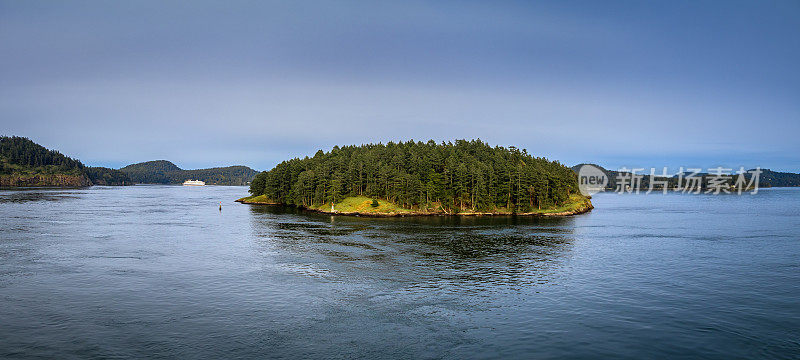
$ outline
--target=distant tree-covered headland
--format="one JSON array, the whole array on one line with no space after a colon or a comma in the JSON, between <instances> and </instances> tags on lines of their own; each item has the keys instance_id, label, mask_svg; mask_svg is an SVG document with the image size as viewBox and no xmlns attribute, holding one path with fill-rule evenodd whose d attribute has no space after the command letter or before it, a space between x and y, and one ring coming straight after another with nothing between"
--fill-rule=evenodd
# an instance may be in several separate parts
<instances>
[{"instance_id":1,"label":"distant tree-covered headland","mask_svg":"<svg viewBox=\"0 0 800 360\"><path fill-rule=\"evenodd\" d=\"M14 136L10 137L4 136L0 138L0 169L4 173L9 173L15 170L36 170L43 173L68 173L73 172L77 174L85 167L80 161L66 156L55 150L50 150L34 142L27 138Z\"/></svg>"},{"instance_id":2,"label":"distant tree-covered headland","mask_svg":"<svg viewBox=\"0 0 800 360\"><path fill-rule=\"evenodd\" d=\"M0 140L0 186L7 186L11 187L30 186L80 187L94 185L128 185L133 184L125 174L113 169L104 168L86 167L80 161L64 155L57 151L48 149L27 138L15 136L11 137L3 136Z\"/></svg>"},{"instance_id":3,"label":"distant tree-covered headland","mask_svg":"<svg viewBox=\"0 0 800 360\"><path fill-rule=\"evenodd\" d=\"M181 183L187 180L199 180L203 181L207 184L224 185L247 185L254 177L258 172L246 166L235 166L211 168L207 169L183 170L173 163L165 160L157 160L128 165L120 169L137 183L158 184L176 184Z\"/></svg>"},{"instance_id":4,"label":"distant tree-covered headland","mask_svg":"<svg viewBox=\"0 0 800 360\"><path fill-rule=\"evenodd\" d=\"M295 205L307 208L338 212L368 213L381 211L427 213L525 213L562 210L577 203L582 207L592 206L578 192L577 177L572 170L556 161L530 155L526 150L513 147L493 147L479 140L436 143L432 140L427 142L406 142L335 147L329 152L318 151L313 157L297 158L282 162L272 169L258 174L249 186L252 197L241 200L245 202L260 202Z\"/></svg>"}]
</instances>

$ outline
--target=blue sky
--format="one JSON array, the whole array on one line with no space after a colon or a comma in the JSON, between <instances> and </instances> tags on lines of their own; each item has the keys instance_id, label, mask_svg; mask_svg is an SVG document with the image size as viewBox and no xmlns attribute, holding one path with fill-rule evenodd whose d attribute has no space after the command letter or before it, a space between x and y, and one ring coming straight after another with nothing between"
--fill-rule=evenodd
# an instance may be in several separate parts
<instances>
[{"instance_id":1,"label":"blue sky","mask_svg":"<svg viewBox=\"0 0 800 360\"><path fill-rule=\"evenodd\" d=\"M185 169L240 164L264 170L287 158L308 155L334 145L409 140L479 138L494 145L515 146L569 165L590 161L609 167L756 167L796 172L800 170L800 1L563 1L541 2L290 1L282 2L250 1L201 2L197 1L0 1L0 134L25 136L90 164L117 167L146 160L169 159Z\"/></svg>"}]
</instances>

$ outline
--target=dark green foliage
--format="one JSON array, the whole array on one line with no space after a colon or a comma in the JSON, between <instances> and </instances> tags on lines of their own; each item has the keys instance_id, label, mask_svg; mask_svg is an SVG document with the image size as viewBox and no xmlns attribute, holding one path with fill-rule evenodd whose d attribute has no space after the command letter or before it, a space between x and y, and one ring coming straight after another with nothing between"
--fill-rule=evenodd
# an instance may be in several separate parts
<instances>
[{"instance_id":1,"label":"dark green foliage","mask_svg":"<svg viewBox=\"0 0 800 360\"><path fill-rule=\"evenodd\" d=\"M280 203L310 206L339 201L344 197L360 195L387 200L407 208L418 209L442 209L446 211L507 209L524 211L536 208L545 208L563 204L577 189L576 175L568 168L559 163L531 156L525 149L493 147L479 140L462 140L438 144L431 140L426 143L412 141L396 143L335 147L329 152L318 151L313 158L293 159L281 163L271 170L257 174L250 187L251 195L265 195L272 200Z\"/></svg>"},{"instance_id":2,"label":"dark green foliage","mask_svg":"<svg viewBox=\"0 0 800 360\"><path fill-rule=\"evenodd\" d=\"M153 161L150 161L139 163L129 165L119 169L126 172L134 172L138 171L142 172L159 173L167 173L175 171L179 171L183 170L173 163L169 161L165 160L157 160Z\"/></svg>"},{"instance_id":3,"label":"dark green foliage","mask_svg":"<svg viewBox=\"0 0 800 360\"><path fill-rule=\"evenodd\" d=\"M373 199L371 205L373 207L377 207L379 206L379 202L377 200Z\"/></svg>"},{"instance_id":4,"label":"dark green foliage","mask_svg":"<svg viewBox=\"0 0 800 360\"><path fill-rule=\"evenodd\" d=\"M133 185L134 183L127 174L121 171L104 167L86 167L85 170L88 177L94 185Z\"/></svg>"},{"instance_id":5,"label":"dark green foliage","mask_svg":"<svg viewBox=\"0 0 800 360\"><path fill-rule=\"evenodd\" d=\"M770 187L795 187L800 186L800 174L791 173L785 172L778 172L772 171L768 169L764 169L760 175L760 178L759 178L761 186Z\"/></svg>"},{"instance_id":6,"label":"dark green foliage","mask_svg":"<svg viewBox=\"0 0 800 360\"><path fill-rule=\"evenodd\" d=\"M35 172L52 174L59 173L82 174L84 166L80 161L66 156L57 151L48 149L34 142L27 138L14 136L10 137L2 136L0 139L0 174L8 174L20 170L31 170L35 169Z\"/></svg>"},{"instance_id":7,"label":"dark green foliage","mask_svg":"<svg viewBox=\"0 0 800 360\"><path fill-rule=\"evenodd\" d=\"M157 160L129 165L119 170L129 175L130 179L138 183L151 183L160 184L181 183L187 180L201 180L208 184L225 185L245 185L253 179L257 172L249 167L243 166L235 166L216 168L189 170L184 170L169 161L163 160Z\"/></svg>"},{"instance_id":8,"label":"dark green foliage","mask_svg":"<svg viewBox=\"0 0 800 360\"><path fill-rule=\"evenodd\" d=\"M151 161L129 165L122 168L120 170L128 175L130 179L138 183L146 183L167 184L173 182L181 182L185 180L177 180L178 176L172 176L177 179L171 182L170 179L171 175L184 171L170 161L162 160L157 160L155 161Z\"/></svg>"}]
</instances>

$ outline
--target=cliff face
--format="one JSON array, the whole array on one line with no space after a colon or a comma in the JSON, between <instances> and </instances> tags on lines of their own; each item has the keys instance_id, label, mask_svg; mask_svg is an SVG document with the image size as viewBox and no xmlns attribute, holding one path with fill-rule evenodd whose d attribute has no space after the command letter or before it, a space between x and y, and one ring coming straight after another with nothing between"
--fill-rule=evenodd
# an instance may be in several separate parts
<instances>
[{"instance_id":1,"label":"cliff face","mask_svg":"<svg viewBox=\"0 0 800 360\"><path fill-rule=\"evenodd\" d=\"M0 186L5 187L80 187L91 186L92 184L88 177L84 175L50 174L24 175L12 174L10 175L0 175Z\"/></svg>"}]
</instances>

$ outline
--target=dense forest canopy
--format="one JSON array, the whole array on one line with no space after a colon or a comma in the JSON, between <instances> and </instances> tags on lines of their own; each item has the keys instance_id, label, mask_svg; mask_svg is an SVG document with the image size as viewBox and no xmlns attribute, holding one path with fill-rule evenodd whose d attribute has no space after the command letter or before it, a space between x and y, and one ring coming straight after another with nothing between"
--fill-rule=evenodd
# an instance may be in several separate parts
<instances>
[{"instance_id":1,"label":"dense forest canopy","mask_svg":"<svg viewBox=\"0 0 800 360\"><path fill-rule=\"evenodd\" d=\"M772 171L768 169L764 169L760 175L760 179L762 186L769 187L795 187L800 186L800 174L791 173L785 172L778 172Z\"/></svg>"},{"instance_id":2,"label":"dense forest canopy","mask_svg":"<svg viewBox=\"0 0 800 360\"><path fill-rule=\"evenodd\" d=\"M187 180L201 180L208 184L227 185L245 185L253 179L257 172L246 166L235 166L190 170L183 170L173 163L165 160L157 160L129 165L119 170L125 173L134 181L138 183L165 184L172 184L181 183Z\"/></svg>"},{"instance_id":3,"label":"dense forest canopy","mask_svg":"<svg viewBox=\"0 0 800 360\"><path fill-rule=\"evenodd\" d=\"M27 170L35 170L42 173L68 173L81 174L85 166L77 160L64 155L57 151L48 149L38 144L27 138L14 136L12 137L2 136L0 139L0 174L9 174L16 171Z\"/></svg>"},{"instance_id":4,"label":"dense forest canopy","mask_svg":"<svg viewBox=\"0 0 800 360\"><path fill-rule=\"evenodd\" d=\"M438 144L431 140L427 142L406 142L337 147L328 152L318 151L313 157L297 158L282 162L270 171L259 173L252 182L250 189L251 195L263 195L275 202L309 207L330 202L337 202L348 196L365 196L382 199L413 209L443 209L447 211L508 209L521 212L536 208L544 208L562 205L577 188L577 176L571 169L557 162L529 155L525 149L493 147L479 140L462 140Z\"/></svg>"},{"instance_id":5,"label":"dense forest canopy","mask_svg":"<svg viewBox=\"0 0 800 360\"><path fill-rule=\"evenodd\" d=\"M119 170L103 167L86 167L85 170L93 185L133 185L134 183L127 174Z\"/></svg>"}]
</instances>

